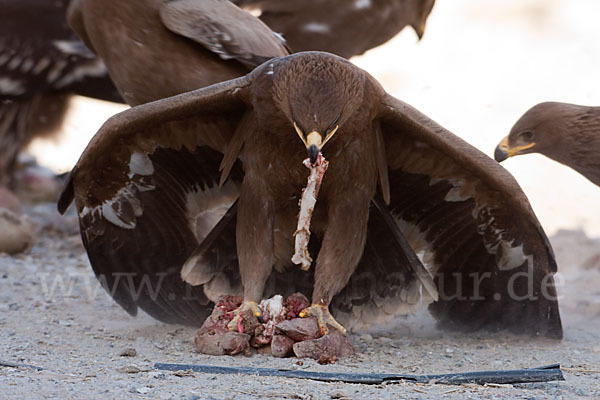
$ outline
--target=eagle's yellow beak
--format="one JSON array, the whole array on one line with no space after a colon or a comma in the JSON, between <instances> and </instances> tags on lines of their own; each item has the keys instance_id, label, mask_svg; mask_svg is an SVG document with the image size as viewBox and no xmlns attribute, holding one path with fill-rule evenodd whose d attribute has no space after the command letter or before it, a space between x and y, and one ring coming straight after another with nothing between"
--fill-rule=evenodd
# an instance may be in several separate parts
<instances>
[{"instance_id":1,"label":"eagle's yellow beak","mask_svg":"<svg viewBox=\"0 0 600 400\"><path fill-rule=\"evenodd\" d=\"M535 146L535 141L525 145L517 146L510 148L508 141L508 136L504 137L496 148L494 153L494 157L496 161L500 162L505 160L508 158L519 154L525 150L529 149Z\"/></svg>"},{"instance_id":2,"label":"eagle's yellow beak","mask_svg":"<svg viewBox=\"0 0 600 400\"><path fill-rule=\"evenodd\" d=\"M339 126L337 124L327 135L324 140L322 135L316 131L311 131L305 138L301 130L295 122L294 127L298 135L305 145L307 149L309 157L311 163L314 164L316 160L318 155L323 147L331 138L337 131Z\"/></svg>"}]
</instances>

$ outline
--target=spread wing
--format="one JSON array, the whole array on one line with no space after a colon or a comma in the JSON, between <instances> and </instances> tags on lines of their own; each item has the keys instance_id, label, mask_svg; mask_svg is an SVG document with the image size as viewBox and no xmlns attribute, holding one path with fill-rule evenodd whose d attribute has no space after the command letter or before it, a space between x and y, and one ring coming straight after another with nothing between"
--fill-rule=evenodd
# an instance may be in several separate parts
<instances>
[{"instance_id":1,"label":"spread wing","mask_svg":"<svg viewBox=\"0 0 600 400\"><path fill-rule=\"evenodd\" d=\"M319 0L290 1L285 0L237 0L233 2L248 9L257 9L261 11L260 18L273 30L282 34L293 52L315 50L331 52L346 58L361 54L371 48L381 45L392 38L408 25L412 25L420 38L423 34L426 21L435 0L363 0L341 1Z\"/></svg>"},{"instance_id":2,"label":"spread wing","mask_svg":"<svg viewBox=\"0 0 600 400\"><path fill-rule=\"evenodd\" d=\"M215 0L194 1L190 0L174 0L165 3L160 10L160 17L165 26L174 33L184 36L199 43L223 59L234 59L251 69L272 58L288 55L289 51L285 46L285 41L257 18L227 1Z\"/></svg>"},{"instance_id":3,"label":"spread wing","mask_svg":"<svg viewBox=\"0 0 600 400\"><path fill-rule=\"evenodd\" d=\"M488 329L509 329L514 332L561 338L562 330L553 278L557 268L551 247L523 192L510 174L491 159L405 103L386 95L383 100L379 121L387 155L390 195L389 209L417 254L422 254L424 262L435 279L440 298L428 307L441 326L467 330Z\"/></svg>"},{"instance_id":4,"label":"spread wing","mask_svg":"<svg viewBox=\"0 0 600 400\"><path fill-rule=\"evenodd\" d=\"M250 81L244 77L188 93L129 109L109 119L93 138L73 170L59 200L59 211L64 212L74 198L79 216L81 235L95 274L115 300L131 314L136 315L138 306L154 317L165 322L200 325L211 310L208 306L211 290L218 293L236 293L235 282L225 277L238 273L228 270L229 262L223 258L219 274L204 285L193 287L185 284L180 276L182 266L236 199L243 174L234 154L229 169L229 179L219 187L221 162L237 130L251 129L245 103L241 97Z\"/></svg>"}]
</instances>

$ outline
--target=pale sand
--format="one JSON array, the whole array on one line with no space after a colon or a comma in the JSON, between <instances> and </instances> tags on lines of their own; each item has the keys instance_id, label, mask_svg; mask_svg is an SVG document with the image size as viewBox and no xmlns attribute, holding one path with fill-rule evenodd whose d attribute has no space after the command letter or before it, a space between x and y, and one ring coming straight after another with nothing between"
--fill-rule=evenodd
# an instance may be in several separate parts
<instances>
[{"instance_id":1,"label":"pale sand","mask_svg":"<svg viewBox=\"0 0 600 400\"><path fill-rule=\"evenodd\" d=\"M78 397L139 398L459 398L600 398L600 268L585 269L580 267L600 252L600 242L584 235L600 236L600 189L572 171L541 156L523 156L504 163L521 184L552 241L558 259L563 283L559 289L566 337L561 343L529 340L505 335L457 335L437 331L426 312L375 330L371 335L352 335L360 355L333 366L322 366L306 360L302 368L314 370L337 370L428 373L489 369L530 367L556 362L573 369L566 372L567 382L499 387L395 385L379 386L328 384L284 379L201 375L183 377L151 370L153 362L189 362L209 364L299 368L292 359L278 360L265 356L222 358L193 354L193 329L160 324L144 314L132 319L97 285L72 221L63 227L70 234L48 231L30 253L13 258L0 255L0 353L5 360L39 365L62 374L0 368L0 390L6 398ZM598 49L600 2L588 0L437 0L424 40L417 45L414 34L408 30L391 42L354 61L372 73L390 93L411 104L491 156L495 146L522 113L537 102L552 100L592 105L600 104L597 75L600 70L600 53ZM46 164L63 171L73 165L91 135L107 117L123 107L88 107L87 101L78 99L68 126L68 146L52 147L37 142L32 149ZM52 283L59 276L74 283L70 295L44 293L42 282ZM119 357L120 351L134 346L139 354L133 358ZM135 364L142 372L127 374L118 369ZM38 219L53 219L49 204Z\"/></svg>"}]
</instances>

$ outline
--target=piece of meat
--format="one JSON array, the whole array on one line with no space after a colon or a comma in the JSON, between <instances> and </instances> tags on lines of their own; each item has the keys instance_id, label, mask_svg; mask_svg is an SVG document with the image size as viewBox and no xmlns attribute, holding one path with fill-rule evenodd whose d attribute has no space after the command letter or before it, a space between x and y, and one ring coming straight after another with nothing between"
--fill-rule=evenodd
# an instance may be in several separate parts
<instances>
[{"instance_id":1,"label":"piece of meat","mask_svg":"<svg viewBox=\"0 0 600 400\"><path fill-rule=\"evenodd\" d=\"M254 321L250 326L245 322L241 322L237 329L231 330L227 326L234 316L234 312L242 302L242 298L238 296L222 296L210 315L196 333L195 342L197 351L205 354L216 355L233 355L244 352L251 346L260 351L266 351L277 357L287 357L295 354L299 357L309 357L324 363L331 363L342 357L355 354L354 348L346 336L337 331L333 330L323 337L315 317L298 318L300 311L309 305L308 299L300 293L294 293L284 301L282 296L276 295L269 299L263 300L259 305L262 316L260 324L253 318L242 318L241 321Z\"/></svg>"},{"instance_id":2,"label":"piece of meat","mask_svg":"<svg viewBox=\"0 0 600 400\"><path fill-rule=\"evenodd\" d=\"M283 358L288 357L294 354L293 351L293 346L296 342L294 340L282 334L275 334L272 339L271 344L271 354L275 357Z\"/></svg>"},{"instance_id":3,"label":"piece of meat","mask_svg":"<svg viewBox=\"0 0 600 400\"><path fill-rule=\"evenodd\" d=\"M302 162L310 171L306 187L303 189L301 198L299 203L300 209L298 220L297 230L294 234L295 238L295 252L291 259L294 264L301 264L301 270L308 270L312 262L308 249L308 245L310 237L310 224L314 207L315 207L321 183L328 166L328 160L327 162L320 152L314 165L308 158Z\"/></svg>"},{"instance_id":4,"label":"piece of meat","mask_svg":"<svg viewBox=\"0 0 600 400\"><path fill-rule=\"evenodd\" d=\"M299 293L294 293L288 297L285 301L285 306L287 310L287 318L290 319L298 317L301 311L310 306L310 303L307 298L303 294Z\"/></svg>"},{"instance_id":5,"label":"piece of meat","mask_svg":"<svg viewBox=\"0 0 600 400\"><path fill-rule=\"evenodd\" d=\"M195 340L196 350L201 353L212 355L234 355L245 351L248 347L251 336L247 334L231 331L227 328L227 324L233 317L232 311L241 304L241 297L235 296L223 296L214 308L212 313L204 322L202 326L196 333Z\"/></svg>"},{"instance_id":6,"label":"piece of meat","mask_svg":"<svg viewBox=\"0 0 600 400\"><path fill-rule=\"evenodd\" d=\"M328 334L316 339L298 342L293 345L294 354L299 358L309 358L317 360L321 363L330 363L335 362L339 358L351 356L356 353L354 347L348 337L337 330L331 330Z\"/></svg>"},{"instance_id":7,"label":"piece of meat","mask_svg":"<svg viewBox=\"0 0 600 400\"><path fill-rule=\"evenodd\" d=\"M307 318L297 318L281 322L276 328L277 332L285 335L295 341L304 341L319 338L321 334L316 318L312 317Z\"/></svg>"},{"instance_id":8,"label":"piece of meat","mask_svg":"<svg viewBox=\"0 0 600 400\"><path fill-rule=\"evenodd\" d=\"M234 310L240 307L243 301L243 296L237 296L225 295L220 297L218 302L215 307L219 308L226 313L230 313ZM233 317L233 315L230 315L230 321Z\"/></svg>"},{"instance_id":9,"label":"piece of meat","mask_svg":"<svg viewBox=\"0 0 600 400\"><path fill-rule=\"evenodd\" d=\"M250 335L233 331L218 329L205 330L201 329L197 331L195 339L196 350L202 354L215 355L233 355L244 352L249 347Z\"/></svg>"}]
</instances>

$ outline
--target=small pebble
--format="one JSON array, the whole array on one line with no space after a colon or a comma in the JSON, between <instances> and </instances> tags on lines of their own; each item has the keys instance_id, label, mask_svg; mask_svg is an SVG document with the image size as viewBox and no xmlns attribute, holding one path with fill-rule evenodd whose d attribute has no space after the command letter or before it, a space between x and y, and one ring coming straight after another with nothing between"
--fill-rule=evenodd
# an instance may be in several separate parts
<instances>
[{"instance_id":1,"label":"small pebble","mask_svg":"<svg viewBox=\"0 0 600 400\"><path fill-rule=\"evenodd\" d=\"M172 374L175 376L180 377L195 377L193 370L189 369L190 370L184 370L176 371Z\"/></svg>"},{"instance_id":2,"label":"small pebble","mask_svg":"<svg viewBox=\"0 0 600 400\"><path fill-rule=\"evenodd\" d=\"M141 394L145 394L149 393L152 389L148 387L139 387L141 388L136 388L136 392Z\"/></svg>"},{"instance_id":3,"label":"small pebble","mask_svg":"<svg viewBox=\"0 0 600 400\"><path fill-rule=\"evenodd\" d=\"M137 354L137 352L135 348L126 348L126 349L122 351L119 355L123 357L135 357Z\"/></svg>"},{"instance_id":4,"label":"small pebble","mask_svg":"<svg viewBox=\"0 0 600 400\"><path fill-rule=\"evenodd\" d=\"M0 253L3 252L10 254L15 254L26 250L32 246L35 241L35 237L33 229L26 218L20 216L5 208L0 207Z\"/></svg>"},{"instance_id":5,"label":"small pebble","mask_svg":"<svg viewBox=\"0 0 600 400\"><path fill-rule=\"evenodd\" d=\"M590 397L590 393L584 389L583 388L579 388L576 390L576 394L579 396L586 397Z\"/></svg>"},{"instance_id":6,"label":"small pebble","mask_svg":"<svg viewBox=\"0 0 600 400\"><path fill-rule=\"evenodd\" d=\"M149 373L149 376L153 378L154 379L162 380L166 379L166 374L162 372L154 371L153 371Z\"/></svg>"},{"instance_id":7,"label":"small pebble","mask_svg":"<svg viewBox=\"0 0 600 400\"><path fill-rule=\"evenodd\" d=\"M130 366L125 366L118 369L119 372L124 373L131 374L135 374L141 372L141 371L138 367L133 365L128 365Z\"/></svg>"}]
</instances>

